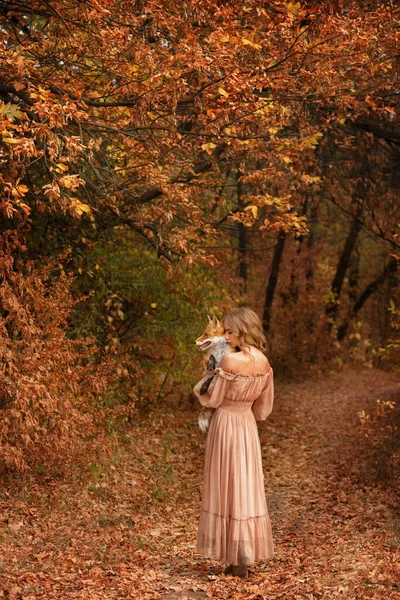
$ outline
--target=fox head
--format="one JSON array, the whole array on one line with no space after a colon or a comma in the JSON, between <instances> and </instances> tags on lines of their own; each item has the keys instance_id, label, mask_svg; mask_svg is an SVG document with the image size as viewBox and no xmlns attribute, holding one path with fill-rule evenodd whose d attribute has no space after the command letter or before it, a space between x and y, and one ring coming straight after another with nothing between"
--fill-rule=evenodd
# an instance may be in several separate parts
<instances>
[{"instance_id":1,"label":"fox head","mask_svg":"<svg viewBox=\"0 0 400 600\"><path fill-rule=\"evenodd\" d=\"M208 324L202 335L198 338L195 342L199 349L203 351L206 350L222 337L224 336L224 326L215 315L212 318L208 315ZM218 340L214 339L218 337Z\"/></svg>"}]
</instances>

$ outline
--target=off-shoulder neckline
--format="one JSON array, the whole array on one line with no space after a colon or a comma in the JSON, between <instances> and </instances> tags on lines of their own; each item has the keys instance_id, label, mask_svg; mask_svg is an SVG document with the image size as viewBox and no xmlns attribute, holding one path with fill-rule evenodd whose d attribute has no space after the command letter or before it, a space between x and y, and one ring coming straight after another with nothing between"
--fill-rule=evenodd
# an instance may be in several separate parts
<instances>
[{"instance_id":1,"label":"off-shoulder neckline","mask_svg":"<svg viewBox=\"0 0 400 600\"><path fill-rule=\"evenodd\" d=\"M229 376L226 378L233 379L237 377L242 378L260 378L265 377L271 374L272 370L272 367L270 366L268 371L265 373L258 372L251 374L237 373L233 373L225 371L221 367L217 369L216 370L224 376Z\"/></svg>"}]
</instances>

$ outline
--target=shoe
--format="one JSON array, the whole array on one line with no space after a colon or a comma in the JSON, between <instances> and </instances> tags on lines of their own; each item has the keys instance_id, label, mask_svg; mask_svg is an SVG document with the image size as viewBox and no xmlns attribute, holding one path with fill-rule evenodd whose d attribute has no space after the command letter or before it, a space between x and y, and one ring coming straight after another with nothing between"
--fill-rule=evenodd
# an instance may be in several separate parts
<instances>
[{"instance_id":1,"label":"shoe","mask_svg":"<svg viewBox=\"0 0 400 600\"><path fill-rule=\"evenodd\" d=\"M248 570L247 566L245 565L240 565L236 566L233 566L232 569L232 575L238 577L242 578L246 577Z\"/></svg>"},{"instance_id":2,"label":"shoe","mask_svg":"<svg viewBox=\"0 0 400 600\"><path fill-rule=\"evenodd\" d=\"M233 565L228 565L230 566L226 567L224 571L223 570L224 575L228 575L232 574L233 569Z\"/></svg>"}]
</instances>

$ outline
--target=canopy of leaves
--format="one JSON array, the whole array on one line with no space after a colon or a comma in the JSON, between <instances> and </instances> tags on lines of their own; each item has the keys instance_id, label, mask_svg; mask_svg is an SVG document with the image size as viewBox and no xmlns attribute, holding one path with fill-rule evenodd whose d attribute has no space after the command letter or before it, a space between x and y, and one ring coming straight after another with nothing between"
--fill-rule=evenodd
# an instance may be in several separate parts
<instances>
[{"instance_id":1,"label":"canopy of leaves","mask_svg":"<svg viewBox=\"0 0 400 600\"><path fill-rule=\"evenodd\" d=\"M1 52L0 87L0 262L2 343L0 349L5 398L24 395L17 417L23 425L30 410L27 389L14 382L15 365L36 353L32 330L47 348L41 355L48 415L62 391L51 387L63 364L69 364L72 381L80 382L80 393L113 412L117 388L127 404L152 394L157 398L172 391L176 382L185 382L194 360L187 352L206 310L222 311L245 299L267 313L272 307L279 268L278 259L269 300L263 306L265 266L273 265L272 247L291 237L296 240L281 272L281 322L271 335L276 359L282 364L301 345L306 363L332 359L337 349L330 337L340 315L345 334L369 295L393 274L392 264L398 254L400 217L398 165L400 133L398 117L400 10L393 2L275 2L112 0L0 1ZM353 249L368 248L360 270L368 284L364 290L345 281ZM54 425L45 417L36 419L26 446ZM246 254L251 236L269 246L251 263ZM94 365L101 370L103 386L84 386L84 373L93 373ZM341 288L360 292L359 301L340 302ZM345 252L338 248L351 222L353 235ZM253 289L243 295L248 266ZM66 399L59 425L65 422L70 405ZM30 362L37 392L40 377ZM392 277L384 308L396 285ZM335 272L334 264L341 252L344 257ZM366 234L357 247L359 228ZM369 258L377 247L374 264Z\"/></svg>"}]
</instances>

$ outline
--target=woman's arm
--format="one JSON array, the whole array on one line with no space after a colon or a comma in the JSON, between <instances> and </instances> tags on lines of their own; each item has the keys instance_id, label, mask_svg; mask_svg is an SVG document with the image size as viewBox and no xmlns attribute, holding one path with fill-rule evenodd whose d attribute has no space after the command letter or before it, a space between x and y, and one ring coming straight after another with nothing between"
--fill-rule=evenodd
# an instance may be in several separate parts
<instances>
[{"instance_id":1,"label":"woman's arm","mask_svg":"<svg viewBox=\"0 0 400 600\"><path fill-rule=\"evenodd\" d=\"M271 368L264 387L260 395L254 402L252 406L252 410L256 420L261 421L265 420L269 416L272 411L274 398L274 391L273 372Z\"/></svg>"},{"instance_id":2,"label":"woman's arm","mask_svg":"<svg viewBox=\"0 0 400 600\"><path fill-rule=\"evenodd\" d=\"M214 378L205 394L201 395L200 390L204 382L210 377L210 373L198 382L194 388L193 391L202 405L211 408L216 408L223 402L226 392L230 385L233 376L217 369L217 373Z\"/></svg>"}]
</instances>

